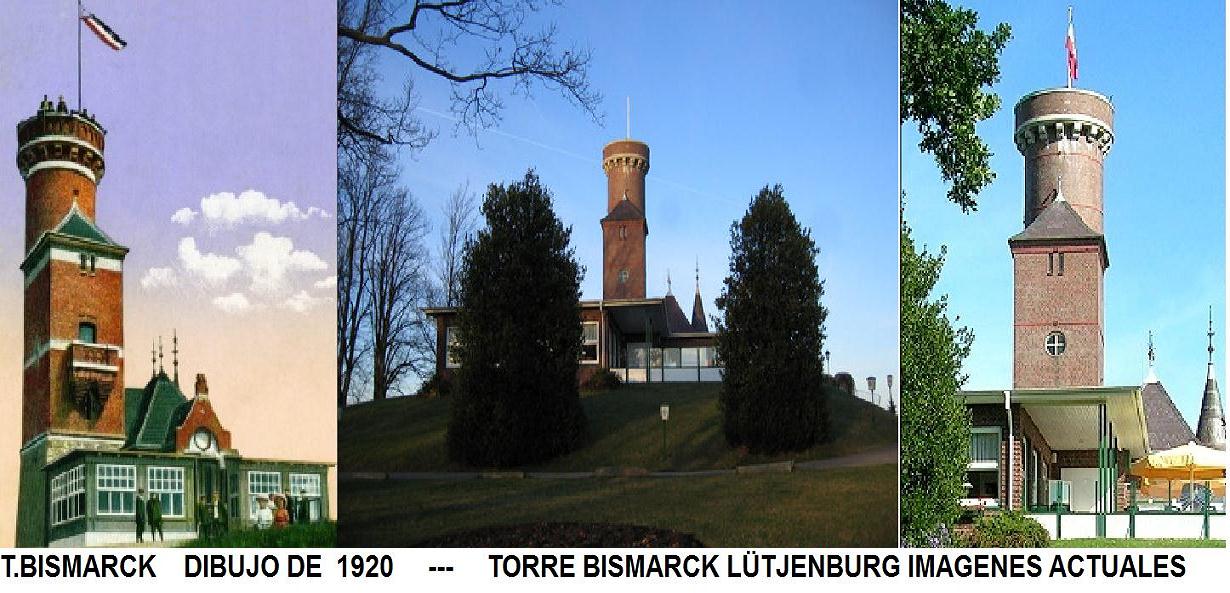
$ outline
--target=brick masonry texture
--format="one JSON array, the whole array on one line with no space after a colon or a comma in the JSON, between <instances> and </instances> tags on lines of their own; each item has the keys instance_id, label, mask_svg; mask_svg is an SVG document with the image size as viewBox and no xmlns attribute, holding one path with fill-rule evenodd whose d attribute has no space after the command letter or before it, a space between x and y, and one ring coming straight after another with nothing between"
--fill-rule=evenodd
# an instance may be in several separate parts
<instances>
[{"instance_id":1,"label":"brick masonry texture","mask_svg":"<svg viewBox=\"0 0 1230 593\"><path fill-rule=\"evenodd\" d=\"M1018 248L1013 250L1014 274L1014 387L1098 386L1103 384L1103 279L1102 256L1099 247L1083 245L1036 248ZM1045 349L1046 338L1053 331L1061 331L1067 340L1064 354L1052 357ZM1047 275L1051 252L1062 253L1064 257L1064 275Z\"/></svg>"}]
</instances>

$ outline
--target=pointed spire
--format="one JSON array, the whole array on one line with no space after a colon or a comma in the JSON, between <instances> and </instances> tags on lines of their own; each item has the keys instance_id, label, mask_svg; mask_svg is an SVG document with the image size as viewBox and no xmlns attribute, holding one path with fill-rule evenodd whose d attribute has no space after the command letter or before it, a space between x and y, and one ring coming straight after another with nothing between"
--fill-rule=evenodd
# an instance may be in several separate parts
<instances>
[{"instance_id":1,"label":"pointed spire","mask_svg":"<svg viewBox=\"0 0 1230 593\"><path fill-rule=\"evenodd\" d=\"M164 373L164 369L163 360L164 360L162 339L161 334L158 338L158 371L160 374Z\"/></svg>"},{"instance_id":2,"label":"pointed spire","mask_svg":"<svg viewBox=\"0 0 1230 593\"><path fill-rule=\"evenodd\" d=\"M671 295L672 293L672 289L671 278L669 269L667 269L667 295Z\"/></svg>"},{"instance_id":3,"label":"pointed spire","mask_svg":"<svg viewBox=\"0 0 1230 593\"><path fill-rule=\"evenodd\" d=\"M1212 308L1210 305L1208 336L1209 340L1208 349L1209 357L1206 384L1203 395L1200 415L1196 432L1197 442L1202 445L1216 449L1225 450L1226 429L1223 409L1216 378L1213 356L1215 348L1213 342L1215 333L1213 328L1212 313Z\"/></svg>"},{"instance_id":4,"label":"pointed spire","mask_svg":"<svg viewBox=\"0 0 1230 593\"><path fill-rule=\"evenodd\" d=\"M1062 174L1057 177L1057 185L1055 202L1066 202L1065 198L1062 191Z\"/></svg>"},{"instance_id":5,"label":"pointed spire","mask_svg":"<svg viewBox=\"0 0 1230 593\"><path fill-rule=\"evenodd\" d=\"M156 357L157 344L156 340L151 340L151 378L157 377L157 355Z\"/></svg>"},{"instance_id":6,"label":"pointed spire","mask_svg":"<svg viewBox=\"0 0 1230 593\"><path fill-rule=\"evenodd\" d=\"M697 257L696 270L696 283L694 300L691 319L691 323L693 331L698 332L709 332L707 322L705 317L699 283L699 262Z\"/></svg>"},{"instance_id":7,"label":"pointed spire","mask_svg":"<svg viewBox=\"0 0 1230 593\"><path fill-rule=\"evenodd\" d=\"M177 330L173 329L173 347L172 351L173 357L173 376L175 384L179 385L179 378L178 369L179 365L178 358L178 349Z\"/></svg>"},{"instance_id":8,"label":"pointed spire","mask_svg":"<svg viewBox=\"0 0 1230 593\"><path fill-rule=\"evenodd\" d=\"M699 281L699 259L697 255L696 259L695 270L695 278L696 282L695 291L698 296L700 292Z\"/></svg>"}]
</instances>

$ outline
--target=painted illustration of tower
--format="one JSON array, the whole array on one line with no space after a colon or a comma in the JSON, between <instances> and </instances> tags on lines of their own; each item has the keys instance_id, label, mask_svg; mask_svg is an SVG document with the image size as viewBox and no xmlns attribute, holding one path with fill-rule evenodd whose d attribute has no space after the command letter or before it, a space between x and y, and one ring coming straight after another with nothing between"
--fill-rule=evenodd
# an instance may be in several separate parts
<instances>
[{"instance_id":1,"label":"painted illustration of tower","mask_svg":"<svg viewBox=\"0 0 1230 593\"><path fill-rule=\"evenodd\" d=\"M644 299L646 294L646 266L645 253L648 230L645 211L645 177L649 169L649 149L646 143L630 139L610 141L603 149L603 167L608 179L608 215L601 220L603 232L603 300Z\"/></svg>"},{"instance_id":2,"label":"painted illustration of tower","mask_svg":"<svg viewBox=\"0 0 1230 593\"><path fill-rule=\"evenodd\" d=\"M122 272L127 248L115 242L95 225L96 189L105 171L103 154L105 131L86 111L70 111L62 98L56 105L44 98L36 114L18 124L17 168L26 182L26 254L20 267L24 276L24 307L22 473L19 497L19 520L41 521L46 512L46 482L41 468L73 449L113 449L123 445L125 428ZM42 534L42 529L20 529L18 545L43 545L47 542L22 541L24 534Z\"/></svg>"},{"instance_id":3,"label":"painted illustration of tower","mask_svg":"<svg viewBox=\"0 0 1230 593\"><path fill-rule=\"evenodd\" d=\"M1103 385L1104 337L1104 275L1109 263L1103 229L1103 162L1113 143L1113 107L1107 98L1090 90L1062 88L1034 92L1023 97L1015 107L1015 143L1024 158L1024 230L1008 240L1014 264L1014 388L1096 386Z\"/></svg>"}]
</instances>

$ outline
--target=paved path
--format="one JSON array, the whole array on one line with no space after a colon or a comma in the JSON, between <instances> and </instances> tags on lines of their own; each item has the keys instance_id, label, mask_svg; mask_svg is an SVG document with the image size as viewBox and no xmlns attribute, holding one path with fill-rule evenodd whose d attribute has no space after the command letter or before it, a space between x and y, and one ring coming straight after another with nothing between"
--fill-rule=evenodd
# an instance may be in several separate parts
<instances>
[{"instance_id":1,"label":"paved path","mask_svg":"<svg viewBox=\"0 0 1230 593\"><path fill-rule=\"evenodd\" d=\"M660 471L650 472L641 468L604 468L590 472L547 472L543 471L471 472L339 472L341 480L458 481L481 479L581 479L605 477L639 477L670 478L731 475L739 473L737 469L726 469L683 471ZM835 458L796 462L791 465L780 463L757 466L742 466L746 468L761 469L774 465L773 471L811 471L898 463L898 453L896 445Z\"/></svg>"}]
</instances>

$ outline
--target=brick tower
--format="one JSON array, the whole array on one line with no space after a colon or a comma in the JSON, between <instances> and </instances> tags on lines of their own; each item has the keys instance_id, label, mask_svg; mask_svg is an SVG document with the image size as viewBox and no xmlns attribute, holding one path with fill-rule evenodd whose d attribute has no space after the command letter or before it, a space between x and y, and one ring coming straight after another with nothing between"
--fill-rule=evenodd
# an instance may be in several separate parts
<instances>
[{"instance_id":1,"label":"brick tower","mask_svg":"<svg viewBox=\"0 0 1230 593\"><path fill-rule=\"evenodd\" d=\"M645 214L645 177L649 168L649 149L646 143L630 139L610 141L603 149L603 168L608 178L608 215L601 220L603 232L603 300L644 299L646 294L646 279L645 246L648 230Z\"/></svg>"},{"instance_id":2,"label":"brick tower","mask_svg":"<svg viewBox=\"0 0 1230 593\"><path fill-rule=\"evenodd\" d=\"M86 111L70 111L62 98L56 105L44 98L35 115L17 124L18 148L16 164L26 184L25 255L20 267L24 277L24 311L22 472L19 496L19 545L42 545L46 543L22 539L27 534L43 533L42 529L22 529L25 519L40 523L46 516L46 483L41 467L73 449L116 449L124 442L123 333L122 266L127 250L102 232L95 224L96 188L105 171L103 155L105 131Z\"/></svg>"},{"instance_id":3,"label":"brick tower","mask_svg":"<svg viewBox=\"0 0 1230 593\"><path fill-rule=\"evenodd\" d=\"M1103 230L1103 162L1113 143L1113 108L1106 96L1073 87L1037 91L1022 98L1015 107L1015 143L1024 158L1024 230L1008 240L1014 264L1014 388L1094 386L1103 385L1104 319L1103 278L1109 262Z\"/></svg>"}]
</instances>

